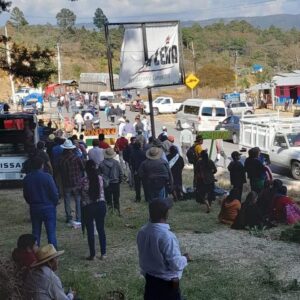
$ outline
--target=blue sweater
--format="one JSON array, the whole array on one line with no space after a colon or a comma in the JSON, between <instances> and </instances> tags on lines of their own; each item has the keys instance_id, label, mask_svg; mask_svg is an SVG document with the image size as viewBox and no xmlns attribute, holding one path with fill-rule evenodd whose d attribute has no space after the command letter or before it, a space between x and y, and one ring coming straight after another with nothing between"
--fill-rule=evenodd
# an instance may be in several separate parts
<instances>
[{"instance_id":1,"label":"blue sweater","mask_svg":"<svg viewBox=\"0 0 300 300\"><path fill-rule=\"evenodd\" d=\"M30 206L31 211L35 211L50 208L54 208L57 204L59 199L58 192L57 188L53 179L51 175L40 170L36 170L26 175L23 181L23 194L26 201Z\"/></svg>"}]
</instances>

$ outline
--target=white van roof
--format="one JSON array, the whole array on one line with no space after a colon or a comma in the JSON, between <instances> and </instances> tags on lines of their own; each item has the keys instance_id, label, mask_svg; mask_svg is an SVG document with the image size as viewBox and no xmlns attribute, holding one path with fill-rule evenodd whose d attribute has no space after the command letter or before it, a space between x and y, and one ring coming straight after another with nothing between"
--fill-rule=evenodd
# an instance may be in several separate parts
<instances>
[{"instance_id":1,"label":"white van roof","mask_svg":"<svg viewBox=\"0 0 300 300\"><path fill-rule=\"evenodd\" d=\"M197 98L199 99L196 98L192 99L188 99L183 102L182 105L187 105L200 106L203 104L201 103L207 102L211 105L222 107L225 107L225 105L223 101L218 99L212 98L203 99Z\"/></svg>"}]
</instances>

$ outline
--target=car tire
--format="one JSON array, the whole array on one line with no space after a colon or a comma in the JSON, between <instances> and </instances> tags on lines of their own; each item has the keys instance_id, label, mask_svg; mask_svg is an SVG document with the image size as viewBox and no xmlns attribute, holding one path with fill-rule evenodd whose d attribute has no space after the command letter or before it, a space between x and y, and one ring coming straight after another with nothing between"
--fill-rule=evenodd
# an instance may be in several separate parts
<instances>
[{"instance_id":1,"label":"car tire","mask_svg":"<svg viewBox=\"0 0 300 300\"><path fill-rule=\"evenodd\" d=\"M239 142L239 138L237 134L235 133L233 133L232 136L232 141L234 144L238 144Z\"/></svg>"},{"instance_id":2,"label":"car tire","mask_svg":"<svg viewBox=\"0 0 300 300\"><path fill-rule=\"evenodd\" d=\"M182 130L181 122L179 119L176 124L176 128L178 131Z\"/></svg>"},{"instance_id":3,"label":"car tire","mask_svg":"<svg viewBox=\"0 0 300 300\"><path fill-rule=\"evenodd\" d=\"M159 114L159 110L156 108L154 108L153 111L153 115L156 116Z\"/></svg>"},{"instance_id":4,"label":"car tire","mask_svg":"<svg viewBox=\"0 0 300 300\"><path fill-rule=\"evenodd\" d=\"M298 161L293 161L291 165L291 169L292 177L297 180L300 180L300 162Z\"/></svg>"}]
</instances>

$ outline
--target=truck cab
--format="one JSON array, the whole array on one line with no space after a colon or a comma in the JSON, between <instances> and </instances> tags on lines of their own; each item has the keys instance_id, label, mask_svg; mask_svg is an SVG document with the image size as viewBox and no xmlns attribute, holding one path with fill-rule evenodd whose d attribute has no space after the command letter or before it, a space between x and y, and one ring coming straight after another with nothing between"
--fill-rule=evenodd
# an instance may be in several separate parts
<instances>
[{"instance_id":1,"label":"truck cab","mask_svg":"<svg viewBox=\"0 0 300 300\"><path fill-rule=\"evenodd\" d=\"M5 114L0 114L0 181L13 180L22 180L26 175L21 171L24 163L28 157L27 153L29 149L36 145L38 141L38 130L37 119L34 114L18 113L9 113Z\"/></svg>"},{"instance_id":2,"label":"truck cab","mask_svg":"<svg viewBox=\"0 0 300 300\"><path fill-rule=\"evenodd\" d=\"M282 118L278 113L276 114L257 115L243 116L240 120L240 134L239 143L241 148L248 149L255 147L259 147L263 155L273 164L290 170L292 177L297 180L300 180L300 117L288 118Z\"/></svg>"}]
</instances>

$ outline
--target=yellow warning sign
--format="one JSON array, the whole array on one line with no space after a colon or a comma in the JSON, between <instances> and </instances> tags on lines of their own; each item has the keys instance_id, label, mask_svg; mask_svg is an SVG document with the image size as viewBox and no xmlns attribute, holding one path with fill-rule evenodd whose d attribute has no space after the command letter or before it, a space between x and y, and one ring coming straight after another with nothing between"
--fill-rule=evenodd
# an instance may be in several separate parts
<instances>
[{"instance_id":1,"label":"yellow warning sign","mask_svg":"<svg viewBox=\"0 0 300 300\"><path fill-rule=\"evenodd\" d=\"M191 74L185 79L185 83L189 88L193 89L198 85L200 81L195 75Z\"/></svg>"}]
</instances>

